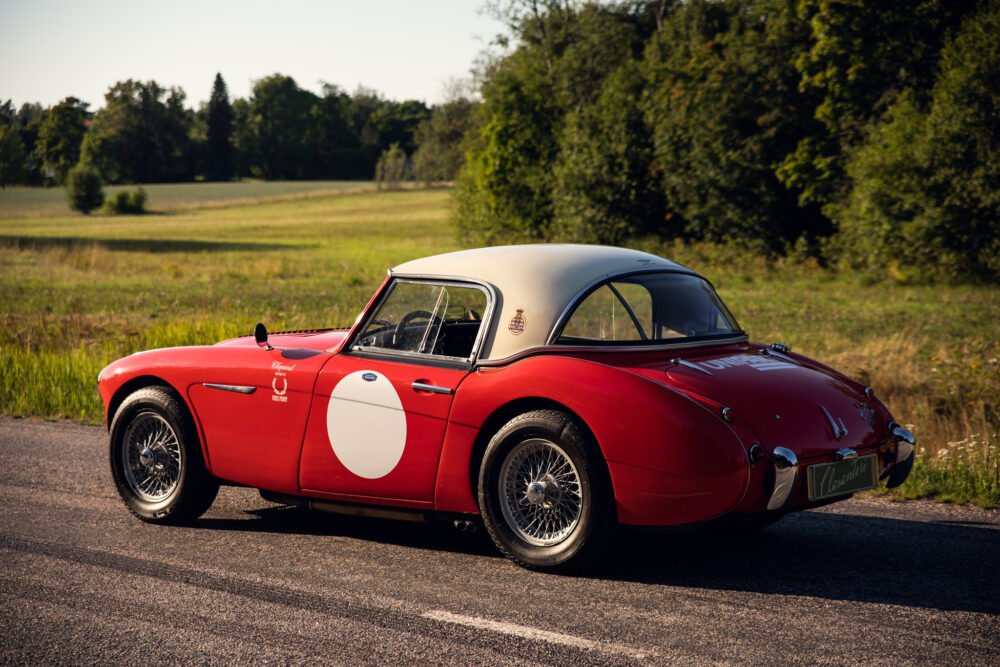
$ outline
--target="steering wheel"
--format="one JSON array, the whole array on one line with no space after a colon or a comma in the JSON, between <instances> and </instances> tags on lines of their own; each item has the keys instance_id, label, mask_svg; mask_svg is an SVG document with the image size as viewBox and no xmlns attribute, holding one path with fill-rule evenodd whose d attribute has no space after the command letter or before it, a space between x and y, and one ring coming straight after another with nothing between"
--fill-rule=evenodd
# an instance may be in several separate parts
<instances>
[{"instance_id":1,"label":"steering wheel","mask_svg":"<svg viewBox=\"0 0 1000 667\"><path fill-rule=\"evenodd\" d=\"M415 319L424 319L436 322L437 326L441 325L440 318L425 310L414 310L402 317L396 326L395 332L393 338L393 346L396 347L402 341L407 329ZM437 339L440 341L441 337Z\"/></svg>"}]
</instances>

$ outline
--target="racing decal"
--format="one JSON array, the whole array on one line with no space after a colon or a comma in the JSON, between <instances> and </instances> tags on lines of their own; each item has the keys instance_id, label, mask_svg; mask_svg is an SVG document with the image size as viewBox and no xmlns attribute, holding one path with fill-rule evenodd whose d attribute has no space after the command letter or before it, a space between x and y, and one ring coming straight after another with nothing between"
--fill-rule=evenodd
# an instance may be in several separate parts
<instances>
[{"instance_id":1,"label":"racing decal","mask_svg":"<svg viewBox=\"0 0 1000 667\"><path fill-rule=\"evenodd\" d=\"M327 412L327 433L334 455L353 474L368 479L376 479L388 475L398 464L405 448L407 428L405 415L399 395L387 377L374 371L357 371L342 378L332 390Z\"/></svg>"},{"instance_id":2,"label":"racing decal","mask_svg":"<svg viewBox=\"0 0 1000 667\"><path fill-rule=\"evenodd\" d=\"M517 309L515 315L511 320L508 328L511 334L515 335L519 335L524 332L526 325L526 320L523 314L523 309Z\"/></svg>"},{"instance_id":3,"label":"racing decal","mask_svg":"<svg viewBox=\"0 0 1000 667\"><path fill-rule=\"evenodd\" d=\"M291 371L295 368L296 364L284 364L276 361L272 363L271 367L275 372L272 381L272 401L279 403L288 403L288 398L287 394L288 388L287 373Z\"/></svg>"},{"instance_id":4,"label":"racing decal","mask_svg":"<svg viewBox=\"0 0 1000 667\"><path fill-rule=\"evenodd\" d=\"M740 354L720 358L708 361L696 362L702 367L709 370L723 370L730 367L739 366L747 366L762 372L795 368L794 364L786 362L771 356Z\"/></svg>"}]
</instances>

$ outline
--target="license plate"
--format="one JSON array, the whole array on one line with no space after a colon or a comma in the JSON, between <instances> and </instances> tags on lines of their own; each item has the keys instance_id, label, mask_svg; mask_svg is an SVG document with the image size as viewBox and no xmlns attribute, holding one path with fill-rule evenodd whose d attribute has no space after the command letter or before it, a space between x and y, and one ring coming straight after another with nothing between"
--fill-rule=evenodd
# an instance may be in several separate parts
<instances>
[{"instance_id":1,"label":"license plate","mask_svg":"<svg viewBox=\"0 0 1000 667\"><path fill-rule=\"evenodd\" d=\"M844 495L876 487L878 481L875 455L868 455L835 462L812 465L808 469L808 494L810 500L817 500Z\"/></svg>"}]
</instances>

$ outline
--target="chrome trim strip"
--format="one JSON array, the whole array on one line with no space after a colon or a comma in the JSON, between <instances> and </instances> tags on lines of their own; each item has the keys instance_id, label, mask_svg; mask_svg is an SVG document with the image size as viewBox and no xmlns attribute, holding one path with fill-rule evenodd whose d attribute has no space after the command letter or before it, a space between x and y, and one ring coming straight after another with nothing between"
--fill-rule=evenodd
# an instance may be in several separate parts
<instances>
[{"instance_id":1,"label":"chrome trim strip","mask_svg":"<svg viewBox=\"0 0 1000 667\"><path fill-rule=\"evenodd\" d=\"M775 481L773 490L767 505L767 510L775 510L781 508L787 500L792 490L797 477L798 463L796 455L789 449L782 447L777 447L770 453L764 452L773 463L775 474Z\"/></svg>"},{"instance_id":2,"label":"chrome trim strip","mask_svg":"<svg viewBox=\"0 0 1000 667\"><path fill-rule=\"evenodd\" d=\"M424 383L419 381L415 381L410 385L414 391L423 391L437 394L450 395L454 393L453 388Z\"/></svg>"},{"instance_id":3,"label":"chrome trim strip","mask_svg":"<svg viewBox=\"0 0 1000 667\"><path fill-rule=\"evenodd\" d=\"M204 386L208 388L237 393L247 395L252 394L256 391L257 387L253 386L235 385L211 383L203 383Z\"/></svg>"},{"instance_id":4,"label":"chrome trim strip","mask_svg":"<svg viewBox=\"0 0 1000 667\"><path fill-rule=\"evenodd\" d=\"M391 293L398 282L419 282L419 284L463 287L474 286L480 288L487 296L487 307L481 318L481 324L470 356L465 358L387 350L380 348L366 348L355 346L354 342L364 330L370 318L364 322L364 326L359 326L354 337L345 344L346 349L376 355L396 356L468 363L474 365L479 358L488 333L493 325L492 320L499 298L496 288L488 282L470 278L443 276L433 276L417 274L396 274L389 269L389 275L393 280L370 310L370 317L375 314ZM369 314L363 311L359 317Z\"/></svg>"},{"instance_id":5,"label":"chrome trim strip","mask_svg":"<svg viewBox=\"0 0 1000 667\"><path fill-rule=\"evenodd\" d=\"M679 365L688 368L699 371L710 376L714 375L709 371L694 363L680 358L675 358L671 359L671 363L675 365Z\"/></svg>"},{"instance_id":6,"label":"chrome trim strip","mask_svg":"<svg viewBox=\"0 0 1000 667\"><path fill-rule=\"evenodd\" d=\"M642 352L669 351L679 349L726 345L741 342L745 342L749 339L746 333L741 334L719 340L670 343L659 342L655 344L613 346L615 345L547 345L530 347L503 358L497 359L480 360L475 366L480 367L490 367L504 365L537 354L559 354L589 352L616 353L623 352Z\"/></svg>"},{"instance_id":7,"label":"chrome trim strip","mask_svg":"<svg viewBox=\"0 0 1000 667\"><path fill-rule=\"evenodd\" d=\"M774 349L768 348L763 348L762 352L769 356L777 357L785 361L798 366L802 365L800 362L788 356L782 352Z\"/></svg>"},{"instance_id":8,"label":"chrome trim strip","mask_svg":"<svg viewBox=\"0 0 1000 667\"><path fill-rule=\"evenodd\" d=\"M834 439L839 440L844 436L848 435L848 431L843 423L842 419L834 420L833 416L829 412L825 406L821 405L822 410L826 416L833 430Z\"/></svg>"}]
</instances>

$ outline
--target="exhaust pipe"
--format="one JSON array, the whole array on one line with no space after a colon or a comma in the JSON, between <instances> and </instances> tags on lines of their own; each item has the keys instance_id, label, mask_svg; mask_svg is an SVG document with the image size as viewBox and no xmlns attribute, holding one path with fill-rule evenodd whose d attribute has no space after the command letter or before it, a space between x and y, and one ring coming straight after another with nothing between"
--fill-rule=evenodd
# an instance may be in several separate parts
<instances>
[{"instance_id":1,"label":"exhaust pipe","mask_svg":"<svg viewBox=\"0 0 1000 667\"><path fill-rule=\"evenodd\" d=\"M469 520L455 519L453 523L454 528L463 533L474 533L477 529L477 524L474 522Z\"/></svg>"}]
</instances>

